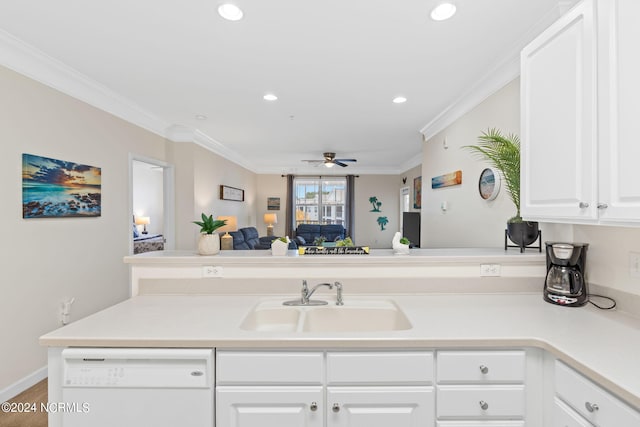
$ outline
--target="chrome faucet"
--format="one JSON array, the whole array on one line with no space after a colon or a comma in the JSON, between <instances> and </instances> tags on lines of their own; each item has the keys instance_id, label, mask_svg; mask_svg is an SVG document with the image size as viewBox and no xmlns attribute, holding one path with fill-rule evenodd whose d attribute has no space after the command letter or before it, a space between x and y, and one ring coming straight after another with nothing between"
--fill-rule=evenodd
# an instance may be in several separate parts
<instances>
[{"instance_id":1,"label":"chrome faucet","mask_svg":"<svg viewBox=\"0 0 640 427\"><path fill-rule=\"evenodd\" d=\"M329 289L333 289L333 285L329 283L321 283L316 285L310 290L308 289L307 282L306 280L303 280L302 295L302 303L305 305L309 304L310 298L316 290L320 287L325 286L329 288Z\"/></svg>"},{"instance_id":2,"label":"chrome faucet","mask_svg":"<svg viewBox=\"0 0 640 427\"><path fill-rule=\"evenodd\" d=\"M327 305L328 303L322 300L311 300L310 298L319 287L325 286L332 290L333 285L329 283L322 283L315 285L310 291L306 280L303 280L302 284L301 295L301 299L292 300L283 302L283 305L292 306L308 306Z\"/></svg>"}]
</instances>

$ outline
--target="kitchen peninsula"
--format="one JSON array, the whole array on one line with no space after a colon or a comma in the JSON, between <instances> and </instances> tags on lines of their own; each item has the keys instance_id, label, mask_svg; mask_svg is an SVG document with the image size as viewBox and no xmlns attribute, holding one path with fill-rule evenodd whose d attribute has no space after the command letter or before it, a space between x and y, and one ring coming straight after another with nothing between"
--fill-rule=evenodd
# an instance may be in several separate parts
<instances>
[{"instance_id":1,"label":"kitchen peninsula","mask_svg":"<svg viewBox=\"0 0 640 427\"><path fill-rule=\"evenodd\" d=\"M283 402L271 401L278 392L292 387L301 402L294 404L309 425L341 425L340 414L363 408L361 399L378 411L407 404L412 416L443 426L478 425L492 419L497 425L542 427L568 416L606 426L631 426L640 419L640 382L635 365L640 351L640 321L622 313L602 312L590 306L568 309L543 302L540 289L545 270L544 255L532 252L524 254L482 249L452 249L444 250L418 250L405 257L381 250L362 256L301 256L273 257L267 252L239 253L235 251L208 258L184 252L149 253L125 258L132 268L132 298L42 337L41 344L50 347L50 401L64 401L69 386L64 385L69 360L64 351L86 352L86 360L105 360L104 350L164 351L168 349L215 350L215 373L206 378L216 396L215 417L220 425L229 425L230 419L243 416L237 408L282 408ZM333 330L322 323L309 327L313 307L282 308L282 302L299 296L302 278L310 284L339 281L343 287L344 307L335 306L336 292L324 287L312 296L329 303L323 310L380 313L387 309L399 312L410 326L370 328L343 323ZM287 328L263 329L260 322L299 312ZM593 390L596 400L581 401L581 390ZM63 414L50 417L51 427L62 426ZM287 325L289 317L280 317L278 326ZM448 401L459 402L454 407L447 406ZM391 403L395 396L403 402Z\"/></svg>"}]
</instances>

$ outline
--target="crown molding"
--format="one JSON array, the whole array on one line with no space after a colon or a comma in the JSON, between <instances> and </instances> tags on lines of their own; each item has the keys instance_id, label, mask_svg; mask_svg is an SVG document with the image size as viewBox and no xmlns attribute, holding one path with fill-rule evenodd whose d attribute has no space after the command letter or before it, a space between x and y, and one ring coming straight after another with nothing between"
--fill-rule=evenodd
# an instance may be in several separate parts
<instances>
[{"instance_id":1,"label":"crown molding","mask_svg":"<svg viewBox=\"0 0 640 427\"><path fill-rule=\"evenodd\" d=\"M188 142L196 144L244 168L254 173L258 173L255 167L240 155L234 151L227 148L221 143L199 130L182 125L170 125L165 131L166 138L173 142L180 143Z\"/></svg>"},{"instance_id":2,"label":"crown molding","mask_svg":"<svg viewBox=\"0 0 640 427\"><path fill-rule=\"evenodd\" d=\"M570 4L572 0L559 0L558 4L549 10L523 37L516 41L504 59L465 92L419 131L423 134L423 141L427 141L445 129L500 89L520 75L520 53L523 47L531 40L541 33L562 14L564 8Z\"/></svg>"},{"instance_id":3,"label":"crown molding","mask_svg":"<svg viewBox=\"0 0 640 427\"><path fill-rule=\"evenodd\" d=\"M167 124L141 107L65 64L51 57L3 30L0 30L0 64L16 72L122 119L163 137Z\"/></svg>"}]
</instances>

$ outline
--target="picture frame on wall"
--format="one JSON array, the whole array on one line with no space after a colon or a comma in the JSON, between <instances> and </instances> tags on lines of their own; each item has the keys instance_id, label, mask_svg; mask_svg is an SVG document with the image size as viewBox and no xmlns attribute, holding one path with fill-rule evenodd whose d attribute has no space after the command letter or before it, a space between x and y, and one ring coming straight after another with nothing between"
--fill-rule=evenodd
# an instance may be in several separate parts
<instances>
[{"instance_id":1,"label":"picture frame on wall","mask_svg":"<svg viewBox=\"0 0 640 427\"><path fill-rule=\"evenodd\" d=\"M267 210L280 210L280 198L278 197L268 197L267 200Z\"/></svg>"},{"instance_id":2,"label":"picture frame on wall","mask_svg":"<svg viewBox=\"0 0 640 427\"><path fill-rule=\"evenodd\" d=\"M416 178L414 178L413 187L413 197L414 203L413 205L414 209L421 209L421 199L422 199L421 195L422 191L422 177L420 176Z\"/></svg>"},{"instance_id":3,"label":"picture frame on wall","mask_svg":"<svg viewBox=\"0 0 640 427\"><path fill-rule=\"evenodd\" d=\"M30 154L22 153L22 195L23 219L38 218L95 217L101 217L101 168L93 166L82 164Z\"/></svg>"},{"instance_id":4,"label":"picture frame on wall","mask_svg":"<svg viewBox=\"0 0 640 427\"><path fill-rule=\"evenodd\" d=\"M220 200L226 200L244 202L244 190L237 188L224 185L220 185Z\"/></svg>"}]
</instances>

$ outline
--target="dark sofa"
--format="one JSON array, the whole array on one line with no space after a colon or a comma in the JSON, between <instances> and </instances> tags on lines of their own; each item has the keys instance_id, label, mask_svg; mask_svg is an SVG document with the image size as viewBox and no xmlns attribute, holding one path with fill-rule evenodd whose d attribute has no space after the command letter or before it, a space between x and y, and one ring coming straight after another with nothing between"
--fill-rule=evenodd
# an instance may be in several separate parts
<instances>
[{"instance_id":1,"label":"dark sofa","mask_svg":"<svg viewBox=\"0 0 640 427\"><path fill-rule=\"evenodd\" d=\"M270 249L272 241L279 237L275 236L266 236L260 237L256 228L254 227L245 227L233 232L229 232L233 239L233 250L263 250ZM289 249L298 249L294 241L289 244Z\"/></svg>"},{"instance_id":2,"label":"dark sofa","mask_svg":"<svg viewBox=\"0 0 640 427\"><path fill-rule=\"evenodd\" d=\"M295 235L295 240L298 245L306 246L313 245L315 239L321 236L325 237L326 241L331 242L343 239L345 238L345 229L343 225L337 224L326 224L322 225L318 224L301 224L296 228Z\"/></svg>"}]
</instances>

